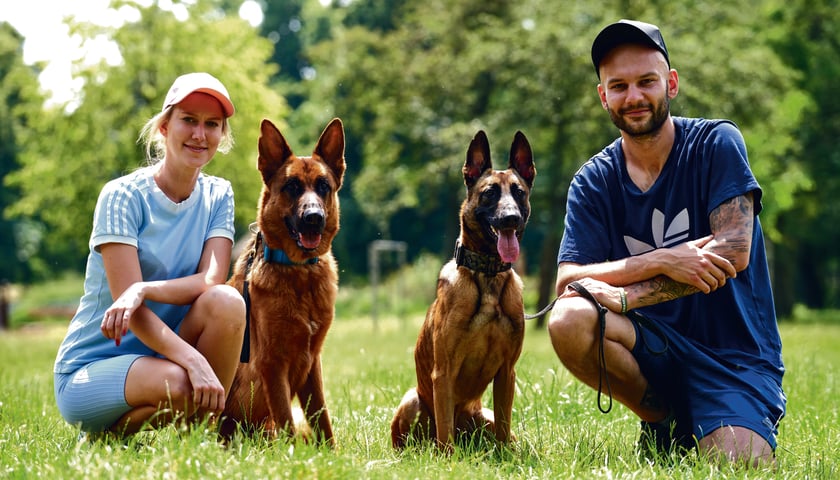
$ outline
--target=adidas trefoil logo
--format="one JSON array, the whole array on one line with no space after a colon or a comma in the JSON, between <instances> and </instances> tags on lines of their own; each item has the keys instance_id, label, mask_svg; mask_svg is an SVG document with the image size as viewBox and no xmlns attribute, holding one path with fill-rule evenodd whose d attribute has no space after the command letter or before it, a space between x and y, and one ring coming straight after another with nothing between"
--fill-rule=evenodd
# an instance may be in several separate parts
<instances>
[{"instance_id":1,"label":"adidas trefoil logo","mask_svg":"<svg viewBox=\"0 0 840 480\"><path fill-rule=\"evenodd\" d=\"M667 232L665 228L665 215L657 209L654 209L651 222L651 230L654 242L654 246L645 242L626 235L624 237L625 244L631 255L638 255L662 247L669 247L687 240L689 232L689 217L687 209L681 210L668 226Z\"/></svg>"}]
</instances>

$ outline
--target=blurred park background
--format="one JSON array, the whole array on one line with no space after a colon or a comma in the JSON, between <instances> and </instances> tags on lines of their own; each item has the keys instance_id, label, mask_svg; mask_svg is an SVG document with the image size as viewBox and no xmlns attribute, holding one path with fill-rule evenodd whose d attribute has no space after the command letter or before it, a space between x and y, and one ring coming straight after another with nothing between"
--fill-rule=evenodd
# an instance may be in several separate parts
<instances>
[{"instance_id":1,"label":"blurred park background","mask_svg":"<svg viewBox=\"0 0 840 480\"><path fill-rule=\"evenodd\" d=\"M81 285L96 198L104 183L145 163L137 139L142 124L157 111L170 84L179 73L209 71L227 85L238 111L231 121L237 145L229 155L217 155L206 171L230 179L235 189L237 231L244 236L254 219L261 182L255 166L260 121L267 117L278 125L297 154L309 154L321 130L333 116L343 119L347 136L347 175L341 194L342 229L334 244L343 288L365 285L403 265L429 270L428 300L441 262L452 254L459 227L457 217L464 190L461 171L468 142L479 128L487 131L497 168L505 166L514 132L523 130L533 146L538 173L532 196L532 216L524 238L520 270L527 278L527 310L534 311L551 299L568 184L576 168L618 135L596 96L597 79L588 55L592 39L603 26L620 18L635 18L660 25L682 84L671 109L674 115L732 119L743 130L752 166L764 192L761 219L766 235L779 317L788 319L797 307L832 310L840 307L840 234L840 150L836 146L840 126L840 13L835 0L748 0L740 2L709 0L247 0L113 0L109 6L122 21L105 25L66 18L73 39L83 45L104 42L116 48L118 59L74 62L72 97L58 102L38 84L46 64L23 61L24 36L8 23L0 23L0 281L13 310L20 293L33 286L69 277L69 294L57 290L37 302L42 315L74 309ZM387 245L375 274L370 270L372 245ZM27 322L27 312L17 310L17 322Z\"/></svg>"}]
</instances>

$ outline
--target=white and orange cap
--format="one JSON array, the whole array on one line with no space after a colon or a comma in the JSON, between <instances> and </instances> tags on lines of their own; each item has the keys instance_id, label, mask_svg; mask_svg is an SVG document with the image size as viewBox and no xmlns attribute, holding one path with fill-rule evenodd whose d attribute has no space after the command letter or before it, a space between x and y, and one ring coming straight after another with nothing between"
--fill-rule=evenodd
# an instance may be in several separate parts
<instances>
[{"instance_id":1,"label":"white and orange cap","mask_svg":"<svg viewBox=\"0 0 840 480\"><path fill-rule=\"evenodd\" d=\"M170 88L165 98L162 109L164 110L183 101L190 93L199 92L209 94L218 100L222 106L225 117L230 117L234 115L235 109L227 91L223 84L217 79L208 73L202 72L196 72L182 75L177 78Z\"/></svg>"}]
</instances>

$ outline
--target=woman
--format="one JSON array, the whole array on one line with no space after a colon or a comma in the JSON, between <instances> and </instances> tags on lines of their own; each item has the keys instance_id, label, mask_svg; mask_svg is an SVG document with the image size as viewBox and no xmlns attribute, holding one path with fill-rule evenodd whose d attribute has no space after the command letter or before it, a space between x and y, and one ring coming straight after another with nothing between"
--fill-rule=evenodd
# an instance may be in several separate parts
<instances>
[{"instance_id":1,"label":"woman","mask_svg":"<svg viewBox=\"0 0 840 480\"><path fill-rule=\"evenodd\" d=\"M95 210L83 297L58 352L54 368L56 401L63 417L84 432L112 432L125 435L182 418L201 418L221 412L238 363L245 324L245 304L239 292L226 285L234 236L234 198L229 181L203 174L201 169L211 161L217 150L226 153L234 144L228 121L235 109L224 86L208 73L192 73L177 77L166 97L161 111L147 122L141 133L151 165L107 183L100 194Z\"/></svg>"}]
</instances>

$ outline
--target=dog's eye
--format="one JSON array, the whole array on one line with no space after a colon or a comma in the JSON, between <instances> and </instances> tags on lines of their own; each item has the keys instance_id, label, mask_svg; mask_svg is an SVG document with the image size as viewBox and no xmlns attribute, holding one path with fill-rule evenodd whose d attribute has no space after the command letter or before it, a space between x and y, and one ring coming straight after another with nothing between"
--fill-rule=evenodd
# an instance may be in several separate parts
<instances>
[{"instance_id":1,"label":"dog's eye","mask_svg":"<svg viewBox=\"0 0 840 480\"><path fill-rule=\"evenodd\" d=\"M293 178L288 180L283 186L282 191L286 194L292 197L298 197L303 193L303 189L302 185L298 180Z\"/></svg>"},{"instance_id":2,"label":"dog's eye","mask_svg":"<svg viewBox=\"0 0 840 480\"><path fill-rule=\"evenodd\" d=\"M480 200L482 203L495 202L500 196L501 190L498 184L493 184L481 192Z\"/></svg>"},{"instance_id":3,"label":"dog's eye","mask_svg":"<svg viewBox=\"0 0 840 480\"><path fill-rule=\"evenodd\" d=\"M329 194L331 190L331 186L325 178L319 178L316 183L315 188L317 194L321 197L325 197Z\"/></svg>"},{"instance_id":4,"label":"dog's eye","mask_svg":"<svg viewBox=\"0 0 840 480\"><path fill-rule=\"evenodd\" d=\"M511 186L511 193L514 197L517 200L521 200L525 198L526 196L526 192L519 185L515 184L514 184L512 185Z\"/></svg>"}]
</instances>

